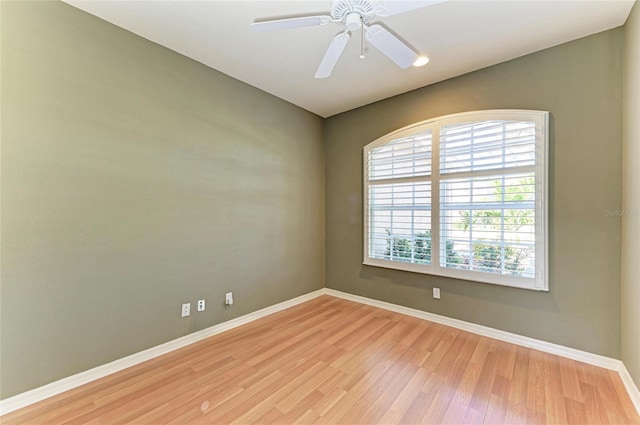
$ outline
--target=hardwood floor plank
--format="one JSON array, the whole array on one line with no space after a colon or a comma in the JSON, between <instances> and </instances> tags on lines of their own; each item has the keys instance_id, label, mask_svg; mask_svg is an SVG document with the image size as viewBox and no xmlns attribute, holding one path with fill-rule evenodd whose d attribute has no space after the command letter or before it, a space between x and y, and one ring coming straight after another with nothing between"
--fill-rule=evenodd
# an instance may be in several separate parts
<instances>
[{"instance_id":1,"label":"hardwood floor plank","mask_svg":"<svg viewBox=\"0 0 640 425\"><path fill-rule=\"evenodd\" d=\"M242 394L245 390L236 386L223 386L202 393L197 397L191 399L179 405L172 404L173 410L158 419L157 424L180 423L190 423L197 420L208 413L214 411L226 403Z\"/></svg>"},{"instance_id":2,"label":"hardwood floor plank","mask_svg":"<svg viewBox=\"0 0 640 425\"><path fill-rule=\"evenodd\" d=\"M408 316L328 296L322 296L180 349L1 417L2 425L75 424L113 425L129 423L142 424L451 424L603 425L607 424L640 425L640 419L618 375L614 372Z\"/></svg>"},{"instance_id":3,"label":"hardwood floor plank","mask_svg":"<svg viewBox=\"0 0 640 425\"><path fill-rule=\"evenodd\" d=\"M473 396L482 368L481 364L471 362L467 366L463 374L453 397L455 402L462 405L468 406Z\"/></svg>"},{"instance_id":4,"label":"hardwood floor plank","mask_svg":"<svg viewBox=\"0 0 640 425\"><path fill-rule=\"evenodd\" d=\"M563 395L576 401L580 402L584 402L584 398L580 386L580 381L578 375L578 370L576 364L576 362L570 359L562 358L558 358L560 369L560 375Z\"/></svg>"},{"instance_id":5,"label":"hardwood floor plank","mask_svg":"<svg viewBox=\"0 0 640 425\"><path fill-rule=\"evenodd\" d=\"M465 336L460 332L451 334L449 339L443 339L441 345L437 345L433 351L431 356L429 356L429 363L438 361L436 365L433 369L434 372L446 375L450 375L457 358L465 344ZM460 376L463 372L458 368L457 370ZM424 367L429 371L430 367ZM436 359L440 358L439 361Z\"/></svg>"},{"instance_id":6,"label":"hardwood floor plank","mask_svg":"<svg viewBox=\"0 0 640 425\"><path fill-rule=\"evenodd\" d=\"M306 397L314 392L322 396L322 393L316 389L332 378L343 375L340 371L326 364L321 364L321 370L316 374L310 377L301 376L301 383L293 388L294 390L292 391L275 405L280 411L286 414L296 408L299 403Z\"/></svg>"},{"instance_id":7,"label":"hardwood floor plank","mask_svg":"<svg viewBox=\"0 0 640 425\"><path fill-rule=\"evenodd\" d=\"M529 354L527 349L523 347L517 347L516 350L514 365L512 378L509 383L509 389L508 400L518 405L526 405L527 401L529 366Z\"/></svg>"},{"instance_id":8,"label":"hardwood floor plank","mask_svg":"<svg viewBox=\"0 0 640 425\"><path fill-rule=\"evenodd\" d=\"M263 425L280 424L284 424L284 414L274 407L272 408L266 413L255 421L250 424L255 425Z\"/></svg>"},{"instance_id":9,"label":"hardwood floor plank","mask_svg":"<svg viewBox=\"0 0 640 425\"><path fill-rule=\"evenodd\" d=\"M587 424L591 425L595 425L602 422L603 418L607 418L606 410L600 398L597 388L596 388L589 384L581 384L581 388L583 392L585 401L583 406L584 406L585 415L587 420Z\"/></svg>"},{"instance_id":10,"label":"hardwood floor plank","mask_svg":"<svg viewBox=\"0 0 640 425\"><path fill-rule=\"evenodd\" d=\"M508 400L495 394L491 394L488 401L487 409L484 420L484 423L489 424L504 424L506 421L507 410L507 406Z\"/></svg>"},{"instance_id":11,"label":"hardwood floor plank","mask_svg":"<svg viewBox=\"0 0 640 425\"><path fill-rule=\"evenodd\" d=\"M527 387L527 397L526 406L535 411L546 415L545 398L546 375L544 365L544 354L535 350L529 350L528 353L529 360L528 371L529 372L526 383Z\"/></svg>"},{"instance_id":12,"label":"hardwood floor plank","mask_svg":"<svg viewBox=\"0 0 640 425\"><path fill-rule=\"evenodd\" d=\"M508 397L510 382L511 381L498 373L495 377L491 391L492 394L504 399L508 401Z\"/></svg>"},{"instance_id":13,"label":"hardwood floor plank","mask_svg":"<svg viewBox=\"0 0 640 425\"><path fill-rule=\"evenodd\" d=\"M315 359L310 359L307 363L303 364L286 374L279 374L275 380L264 383L260 381L248 388L244 395L251 396L241 400L234 400L227 404L231 407L224 412L219 408L217 412L210 414L210 418L220 423L228 424L246 417L249 419L260 416L273 407L277 407L277 403L287 396L291 391L296 391L301 384L312 378L323 370L325 365L321 362L316 362Z\"/></svg>"},{"instance_id":14,"label":"hardwood floor plank","mask_svg":"<svg viewBox=\"0 0 640 425\"><path fill-rule=\"evenodd\" d=\"M360 423L367 424L378 423L380 419L386 412L410 380L416 374L417 367L409 363L405 363L401 370L389 371L376 380L362 397L355 403L351 407L340 420L341 423Z\"/></svg>"},{"instance_id":15,"label":"hardwood floor plank","mask_svg":"<svg viewBox=\"0 0 640 425\"><path fill-rule=\"evenodd\" d=\"M547 421L537 422L535 412L527 408L525 404L518 403L508 400L506 402L506 414L504 420L504 424L517 425L534 425L543 424Z\"/></svg>"},{"instance_id":16,"label":"hardwood floor plank","mask_svg":"<svg viewBox=\"0 0 640 425\"><path fill-rule=\"evenodd\" d=\"M397 396L393 403L389 407L382 418L381 418L379 423L386 424L398 424L407 412L413 402L412 395L417 394L425 384L431 375L421 368L419 368L401 392Z\"/></svg>"},{"instance_id":17,"label":"hardwood floor plank","mask_svg":"<svg viewBox=\"0 0 640 425\"><path fill-rule=\"evenodd\" d=\"M567 417L567 422L575 424L586 424L587 422L586 414L584 406L584 403L577 401L574 399L569 397L565 397L565 409Z\"/></svg>"},{"instance_id":18,"label":"hardwood floor plank","mask_svg":"<svg viewBox=\"0 0 640 425\"><path fill-rule=\"evenodd\" d=\"M452 400L443 417L441 423L447 425L456 425L465 424L464 419L467 412L468 407L466 405L462 405L454 400Z\"/></svg>"},{"instance_id":19,"label":"hardwood floor plank","mask_svg":"<svg viewBox=\"0 0 640 425\"><path fill-rule=\"evenodd\" d=\"M401 338L398 342L399 345L408 346L413 346L417 339L421 337L427 330L430 324L425 321L414 322L414 324L410 325L409 332Z\"/></svg>"},{"instance_id":20,"label":"hardwood floor plank","mask_svg":"<svg viewBox=\"0 0 640 425\"><path fill-rule=\"evenodd\" d=\"M464 420L460 423L467 425L478 425L485 424L484 419L484 415L474 409L468 408L465 414ZM486 425L491 425L490 423Z\"/></svg>"},{"instance_id":21,"label":"hardwood floor plank","mask_svg":"<svg viewBox=\"0 0 640 425\"><path fill-rule=\"evenodd\" d=\"M427 409L424 414L421 423L441 423L453 399L450 396L451 390L447 385L445 381L436 392L434 396L432 397Z\"/></svg>"},{"instance_id":22,"label":"hardwood floor plank","mask_svg":"<svg viewBox=\"0 0 640 425\"><path fill-rule=\"evenodd\" d=\"M560 376L561 374L557 356L544 354L545 386L545 412L548 421L555 424L562 425L568 422L567 416L565 408L564 398Z\"/></svg>"},{"instance_id":23,"label":"hardwood floor plank","mask_svg":"<svg viewBox=\"0 0 640 425\"><path fill-rule=\"evenodd\" d=\"M496 374L498 360L495 353L489 352L481 370L475 389L470 401L469 406L479 412L484 414L487 408Z\"/></svg>"},{"instance_id":24,"label":"hardwood floor plank","mask_svg":"<svg viewBox=\"0 0 640 425\"><path fill-rule=\"evenodd\" d=\"M428 395L421 391L418 391L418 393L414 395L413 399L407 410L398 423L405 424L419 424L425 422L424 415L426 410L425 406L429 405L431 401L428 396Z\"/></svg>"},{"instance_id":25,"label":"hardwood floor plank","mask_svg":"<svg viewBox=\"0 0 640 425\"><path fill-rule=\"evenodd\" d=\"M355 375L361 377L352 386L350 382L347 387L342 387L348 392L323 418L330 423L345 423L339 420L353 410L352 406L356 405L361 398L370 396L377 389L381 389L377 385L385 385L384 380L398 372L398 368L394 363L408 347L398 346L393 349L388 351L388 356L379 360L369 360L362 363L360 368L364 373ZM375 395L371 397L375 400Z\"/></svg>"}]
</instances>

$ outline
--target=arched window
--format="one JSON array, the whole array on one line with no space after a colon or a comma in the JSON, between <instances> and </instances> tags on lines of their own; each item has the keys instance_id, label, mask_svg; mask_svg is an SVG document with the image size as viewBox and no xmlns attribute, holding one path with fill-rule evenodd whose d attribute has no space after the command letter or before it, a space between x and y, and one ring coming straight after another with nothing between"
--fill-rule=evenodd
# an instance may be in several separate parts
<instances>
[{"instance_id":1,"label":"arched window","mask_svg":"<svg viewBox=\"0 0 640 425\"><path fill-rule=\"evenodd\" d=\"M547 179L548 112L519 110L491 110L462 113L417 123L381 137L364 148L364 264L537 290L548 290L547 263Z\"/></svg>"}]
</instances>

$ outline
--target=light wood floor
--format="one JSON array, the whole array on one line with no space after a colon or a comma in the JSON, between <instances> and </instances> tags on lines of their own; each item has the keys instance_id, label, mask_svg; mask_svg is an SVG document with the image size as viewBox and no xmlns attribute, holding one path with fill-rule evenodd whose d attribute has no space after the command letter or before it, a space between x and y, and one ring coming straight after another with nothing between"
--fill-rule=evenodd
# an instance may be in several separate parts
<instances>
[{"instance_id":1,"label":"light wood floor","mask_svg":"<svg viewBox=\"0 0 640 425\"><path fill-rule=\"evenodd\" d=\"M312 424L419 424L640 424L639 419L617 374L607 370L495 340L426 321L327 296L323 296L78 388L0 418L3 424L110 424L125 423L148 424Z\"/></svg>"}]
</instances>

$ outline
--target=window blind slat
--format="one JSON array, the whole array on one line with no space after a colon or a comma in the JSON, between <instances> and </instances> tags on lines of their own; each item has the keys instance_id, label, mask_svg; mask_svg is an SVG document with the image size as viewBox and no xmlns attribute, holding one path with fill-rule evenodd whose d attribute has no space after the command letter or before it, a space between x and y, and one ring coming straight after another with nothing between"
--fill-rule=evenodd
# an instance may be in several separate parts
<instances>
[{"instance_id":1,"label":"window blind slat","mask_svg":"<svg viewBox=\"0 0 640 425\"><path fill-rule=\"evenodd\" d=\"M369 180L386 179L390 178L407 177L428 176L431 172L432 150L431 146L432 140L431 131L426 131L415 137L407 138L398 140L372 150L369 154L367 163Z\"/></svg>"},{"instance_id":2,"label":"window blind slat","mask_svg":"<svg viewBox=\"0 0 640 425\"><path fill-rule=\"evenodd\" d=\"M536 131L534 122L493 121L485 123L476 123L444 126L441 130L440 144L440 166L442 174L469 171L517 167L535 164L536 156Z\"/></svg>"}]
</instances>

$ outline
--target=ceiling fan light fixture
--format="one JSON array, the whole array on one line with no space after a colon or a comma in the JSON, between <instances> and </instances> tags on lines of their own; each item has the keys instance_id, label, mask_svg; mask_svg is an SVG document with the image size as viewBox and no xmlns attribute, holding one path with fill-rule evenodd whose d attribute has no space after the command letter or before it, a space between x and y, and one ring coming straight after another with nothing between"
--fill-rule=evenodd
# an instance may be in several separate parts
<instances>
[{"instance_id":1,"label":"ceiling fan light fixture","mask_svg":"<svg viewBox=\"0 0 640 425\"><path fill-rule=\"evenodd\" d=\"M345 26L348 30L353 32L354 31L359 30L362 26L362 16L357 12L350 12L346 17L345 22Z\"/></svg>"},{"instance_id":2,"label":"ceiling fan light fixture","mask_svg":"<svg viewBox=\"0 0 640 425\"><path fill-rule=\"evenodd\" d=\"M413 63L412 65L415 67L420 67L425 65L429 62L429 58L425 56L419 56Z\"/></svg>"}]
</instances>

